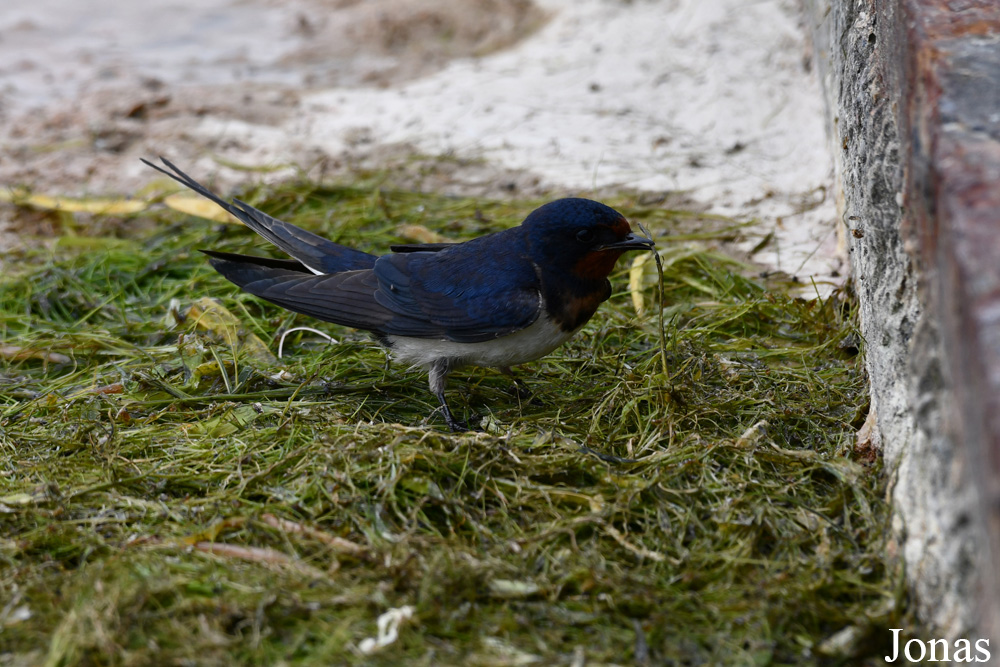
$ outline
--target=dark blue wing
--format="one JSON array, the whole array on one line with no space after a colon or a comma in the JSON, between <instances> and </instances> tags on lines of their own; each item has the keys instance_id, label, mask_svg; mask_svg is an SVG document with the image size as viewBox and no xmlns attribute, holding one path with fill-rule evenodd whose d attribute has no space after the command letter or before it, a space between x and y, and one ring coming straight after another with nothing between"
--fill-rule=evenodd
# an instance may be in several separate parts
<instances>
[{"instance_id":1,"label":"dark blue wing","mask_svg":"<svg viewBox=\"0 0 1000 667\"><path fill-rule=\"evenodd\" d=\"M525 256L519 230L515 229L466 242L441 251L393 254L378 258L373 268L312 276L299 262L208 251L214 267L228 279L249 292L287 309L324 320L385 335L449 340L468 343L489 341L525 328L536 320L541 310L539 282L532 263Z\"/></svg>"},{"instance_id":2,"label":"dark blue wing","mask_svg":"<svg viewBox=\"0 0 1000 667\"><path fill-rule=\"evenodd\" d=\"M380 257L373 269L378 282L375 301L395 316L381 327L386 334L427 338L441 337L457 342L482 342L504 336L526 327L536 320L541 310L539 281L532 263L527 257L521 229L516 228L430 252L398 253Z\"/></svg>"}]
</instances>

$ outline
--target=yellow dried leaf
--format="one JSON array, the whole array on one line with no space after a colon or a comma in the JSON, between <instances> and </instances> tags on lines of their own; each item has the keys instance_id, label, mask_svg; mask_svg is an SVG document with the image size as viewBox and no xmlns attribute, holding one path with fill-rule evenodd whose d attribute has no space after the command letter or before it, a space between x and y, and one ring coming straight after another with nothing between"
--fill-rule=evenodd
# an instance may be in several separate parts
<instances>
[{"instance_id":1,"label":"yellow dried leaf","mask_svg":"<svg viewBox=\"0 0 1000 667\"><path fill-rule=\"evenodd\" d=\"M148 202L141 200L113 199L109 198L77 199L39 194L32 194L23 190L5 189L0 191L0 201L5 201L20 205L46 210L112 215L127 215L140 212L148 208Z\"/></svg>"},{"instance_id":2,"label":"yellow dried leaf","mask_svg":"<svg viewBox=\"0 0 1000 667\"><path fill-rule=\"evenodd\" d=\"M402 238L419 243L439 243L448 242L452 240L421 225L411 224L402 224L396 227L396 233Z\"/></svg>"},{"instance_id":3,"label":"yellow dried leaf","mask_svg":"<svg viewBox=\"0 0 1000 667\"><path fill-rule=\"evenodd\" d=\"M657 272L651 253L641 253L634 258L629 271L629 287L631 298L637 314L643 314L645 307L644 290L656 284Z\"/></svg>"},{"instance_id":4,"label":"yellow dried leaf","mask_svg":"<svg viewBox=\"0 0 1000 667\"><path fill-rule=\"evenodd\" d=\"M196 197L180 193L167 196L163 199L163 203L168 207L183 213L218 222L229 223L239 223L238 219L222 209L215 203L200 196Z\"/></svg>"},{"instance_id":5,"label":"yellow dried leaf","mask_svg":"<svg viewBox=\"0 0 1000 667\"><path fill-rule=\"evenodd\" d=\"M193 320L198 327L215 333L223 337L229 346L235 347L241 342L244 350L253 358L269 364L278 362L261 338L250 332L246 332L241 341L239 336L240 320L223 306L212 299L207 297L203 297L193 304L186 315L186 319Z\"/></svg>"},{"instance_id":6,"label":"yellow dried leaf","mask_svg":"<svg viewBox=\"0 0 1000 667\"><path fill-rule=\"evenodd\" d=\"M186 315L186 319L193 319L199 327L226 337L231 344L235 342L235 333L234 328L239 326L239 320L227 309L219 303L208 297L202 297L190 307Z\"/></svg>"}]
</instances>

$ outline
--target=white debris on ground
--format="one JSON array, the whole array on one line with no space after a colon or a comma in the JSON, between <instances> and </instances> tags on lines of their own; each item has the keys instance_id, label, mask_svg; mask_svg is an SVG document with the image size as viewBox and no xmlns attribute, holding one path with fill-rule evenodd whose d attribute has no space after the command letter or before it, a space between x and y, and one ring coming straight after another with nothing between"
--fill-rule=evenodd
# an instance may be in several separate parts
<instances>
[{"instance_id":1,"label":"white debris on ground","mask_svg":"<svg viewBox=\"0 0 1000 667\"><path fill-rule=\"evenodd\" d=\"M363 655L370 655L395 642L399 636L399 628L401 624L413 618L415 610L412 606L407 605L399 608L394 608L380 615L377 620L377 637L363 639L358 645L359 652Z\"/></svg>"},{"instance_id":2,"label":"white debris on ground","mask_svg":"<svg viewBox=\"0 0 1000 667\"><path fill-rule=\"evenodd\" d=\"M842 261L836 250L832 163L824 134L822 99L817 78L807 70L808 49L797 3L791 0L661 0L537 0L535 8L524 0L467 0L463 2L388 0L328 5L309 0L277 4L263 0L177 0L168 11L154 3L120 12L63 13L60 20L44 18L48 0L15 0L0 25L0 112L7 128L0 135L8 159L0 158L0 181L73 192L125 192L153 178L135 158L165 153L202 178L208 168L231 180L248 177L205 158L210 155L244 165L292 164L307 169L322 159L334 165L356 162L359 153L376 162L382 154L399 159L399 147L421 154L486 160L450 175L468 185L517 172L531 174L538 189L556 193L620 189L684 193L712 212L758 223L757 241L771 231L774 237L753 259L809 282L838 282ZM453 47L444 48L419 26L443 23L457 36ZM30 42L51 45L46 49L21 49ZM503 19L490 22L483 18L489 11Z\"/></svg>"}]
</instances>

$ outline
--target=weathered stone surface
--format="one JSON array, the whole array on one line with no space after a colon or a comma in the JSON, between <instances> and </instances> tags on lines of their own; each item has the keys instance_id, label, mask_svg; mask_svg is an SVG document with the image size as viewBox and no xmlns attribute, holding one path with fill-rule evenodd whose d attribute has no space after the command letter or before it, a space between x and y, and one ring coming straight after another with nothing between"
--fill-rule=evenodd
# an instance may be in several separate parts
<instances>
[{"instance_id":1,"label":"weathered stone surface","mask_svg":"<svg viewBox=\"0 0 1000 667\"><path fill-rule=\"evenodd\" d=\"M1000 4L994 0L806 0L831 121L831 141L837 142L837 171L846 240L859 299L872 397L895 512L894 533L921 616L948 637L986 636L1000 639L1000 591L996 574L1000 541Z\"/></svg>"},{"instance_id":2,"label":"weathered stone surface","mask_svg":"<svg viewBox=\"0 0 1000 667\"><path fill-rule=\"evenodd\" d=\"M1000 637L1000 588L996 572L1000 556L1000 4L990 0L944 2L940 0L903 1L900 37L907 48L901 123L907 128L913 146L907 158L907 223L913 224L914 252L929 268L926 304L940 326L944 377L950 400L943 434L970 462L972 500L979 502L969 513L970 526L985 528L986 541L968 567L951 575L968 578L978 603L971 611L978 615L981 632Z\"/></svg>"}]
</instances>

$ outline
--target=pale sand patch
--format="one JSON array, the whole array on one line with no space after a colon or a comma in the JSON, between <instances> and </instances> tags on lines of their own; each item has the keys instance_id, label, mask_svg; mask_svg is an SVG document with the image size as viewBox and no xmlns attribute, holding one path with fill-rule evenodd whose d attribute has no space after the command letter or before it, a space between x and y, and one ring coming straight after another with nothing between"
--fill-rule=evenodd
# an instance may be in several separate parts
<instances>
[{"instance_id":1,"label":"pale sand patch","mask_svg":"<svg viewBox=\"0 0 1000 667\"><path fill-rule=\"evenodd\" d=\"M753 259L804 279L836 280L842 264L836 250L832 167L825 137L819 84L807 67L808 50L797 4L789 0L675 0L671 1L541 0L541 12L526 3L381 1L320 3L310 0L286 3L177 0L174 11L137 5L115 19L90 20L88 31L74 31L70 14L63 22L30 18L52 0L15 0L0 51L49 39L50 48L25 51L0 72L5 130L0 131L7 159L0 159L0 179L69 194L128 192L153 179L136 158L164 153L201 177L216 177L223 190L246 178L286 179L295 168L254 175L221 167L211 156L247 165L291 164L314 175L343 173L359 165L404 164L409 154L452 155L465 160L408 185L486 195L608 190L683 191L708 210L742 219L758 219L759 236L773 231L773 241ZM26 92L27 101L13 102L12 86ZM37 107L28 116L17 111L30 102Z\"/></svg>"}]
</instances>

